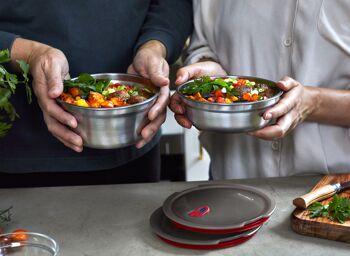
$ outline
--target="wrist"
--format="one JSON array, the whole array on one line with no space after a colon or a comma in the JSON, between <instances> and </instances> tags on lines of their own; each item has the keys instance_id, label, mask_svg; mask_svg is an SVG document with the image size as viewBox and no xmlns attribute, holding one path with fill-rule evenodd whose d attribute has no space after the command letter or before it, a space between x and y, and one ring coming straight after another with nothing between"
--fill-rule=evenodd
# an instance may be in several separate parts
<instances>
[{"instance_id":1,"label":"wrist","mask_svg":"<svg viewBox=\"0 0 350 256\"><path fill-rule=\"evenodd\" d=\"M306 96L305 98L308 99L308 104L310 111L308 114L308 115L310 118L314 115L313 114L317 113L320 108L322 104L322 94L320 88L317 87L305 86L304 85Z\"/></svg>"},{"instance_id":2,"label":"wrist","mask_svg":"<svg viewBox=\"0 0 350 256\"><path fill-rule=\"evenodd\" d=\"M51 47L47 45L31 40L29 40L21 38L16 38L12 46L11 51L11 62L13 66L16 66L16 60L23 60L30 65L32 61L36 56L40 55L50 49Z\"/></svg>"},{"instance_id":3,"label":"wrist","mask_svg":"<svg viewBox=\"0 0 350 256\"><path fill-rule=\"evenodd\" d=\"M151 40L146 42L142 45L141 45L137 52L144 50L152 50L153 53L155 53L164 58L166 58L166 54L167 54L165 45L161 42L157 40Z\"/></svg>"}]
</instances>

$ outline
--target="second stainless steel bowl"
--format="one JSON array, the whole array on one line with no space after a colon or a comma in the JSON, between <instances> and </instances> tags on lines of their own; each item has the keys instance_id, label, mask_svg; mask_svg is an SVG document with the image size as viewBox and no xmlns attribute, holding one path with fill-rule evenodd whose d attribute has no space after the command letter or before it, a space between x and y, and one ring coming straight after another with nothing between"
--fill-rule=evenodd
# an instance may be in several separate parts
<instances>
[{"instance_id":1,"label":"second stainless steel bowl","mask_svg":"<svg viewBox=\"0 0 350 256\"><path fill-rule=\"evenodd\" d=\"M281 91L277 92L276 95L268 99L254 102L238 102L230 104L217 103L201 102L189 99L179 91L194 80L191 80L177 87L176 91L183 100L187 116L198 130L234 133L247 132L257 130L266 126L271 122L262 118L262 115L266 109L272 106L278 102L283 92ZM277 88L276 83L262 78L246 76L226 76L223 78L246 79L259 83L263 83L275 88Z\"/></svg>"},{"instance_id":2,"label":"second stainless steel bowl","mask_svg":"<svg viewBox=\"0 0 350 256\"><path fill-rule=\"evenodd\" d=\"M112 73L105 73L92 75L96 79L110 79L122 84L126 84L144 87L146 87L155 93L151 98L150 98L142 102L128 106L111 108L96 108L82 107L67 103L61 100L58 101L64 109L74 115L78 123L78 127L74 130L83 138L84 146L100 149L106 149L119 148L134 144L140 139L140 133L142 128L149 122L147 116L149 110L156 100L158 96L159 89L153 85L149 80L135 75Z\"/></svg>"}]
</instances>

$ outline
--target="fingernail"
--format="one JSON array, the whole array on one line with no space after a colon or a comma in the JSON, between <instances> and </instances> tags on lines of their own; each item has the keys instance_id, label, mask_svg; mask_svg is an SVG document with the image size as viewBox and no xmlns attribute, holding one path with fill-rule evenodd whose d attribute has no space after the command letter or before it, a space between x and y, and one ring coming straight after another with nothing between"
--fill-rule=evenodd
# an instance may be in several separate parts
<instances>
[{"instance_id":1,"label":"fingernail","mask_svg":"<svg viewBox=\"0 0 350 256\"><path fill-rule=\"evenodd\" d=\"M178 83L183 80L183 76L182 75L180 76L176 79L176 83Z\"/></svg>"},{"instance_id":2,"label":"fingernail","mask_svg":"<svg viewBox=\"0 0 350 256\"><path fill-rule=\"evenodd\" d=\"M75 147L76 151L79 153L81 153L83 150L83 148L81 147Z\"/></svg>"},{"instance_id":3,"label":"fingernail","mask_svg":"<svg viewBox=\"0 0 350 256\"><path fill-rule=\"evenodd\" d=\"M284 86L282 87L286 87L286 82L284 81L280 81L278 82Z\"/></svg>"},{"instance_id":4,"label":"fingernail","mask_svg":"<svg viewBox=\"0 0 350 256\"><path fill-rule=\"evenodd\" d=\"M71 127L71 128L75 128L75 124L74 121L70 120L71 121L68 121L67 125Z\"/></svg>"},{"instance_id":5,"label":"fingernail","mask_svg":"<svg viewBox=\"0 0 350 256\"><path fill-rule=\"evenodd\" d=\"M265 120L270 120L272 118L272 114L271 113L267 113L266 115L265 113Z\"/></svg>"},{"instance_id":6,"label":"fingernail","mask_svg":"<svg viewBox=\"0 0 350 256\"><path fill-rule=\"evenodd\" d=\"M54 87L49 90L49 94L57 94L58 92L58 88L56 87Z\"/></svg>"},{"instance_id":7,"label":"fingernail","mask_svg":"<svg viewBox=\"0 0 350 256\"><path fill-rule=\"evenodd\" d=\"M140 141L136 146L139 150L141 148L145 145L145 142L144 141Z\"/></svg>"},{"instance_id":8,"label":"fingernail","mask_svg":"<svg viewBox=\"0 0 350 256\"><path fill-rule=\"evenodd\" d=\"M177 107L177 110L178 114L184 114L184 112L182 108L181 107Z\"/></svg>"}]
</instances>

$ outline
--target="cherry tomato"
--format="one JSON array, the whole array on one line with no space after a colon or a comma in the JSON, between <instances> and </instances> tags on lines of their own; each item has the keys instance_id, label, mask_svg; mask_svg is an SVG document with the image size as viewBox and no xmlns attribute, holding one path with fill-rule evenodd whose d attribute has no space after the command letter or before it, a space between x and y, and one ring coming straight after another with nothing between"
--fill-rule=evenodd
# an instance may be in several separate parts
<instances>
[{"instance_id":1,"label":"cherry tomato","mask_svg":"<svg viewBox=\"0 0 350 256\"><path fill-rule=\"evenodd\" d=\"M79 96L80 92L80 89L76 87L73 87L68 90L70 94L74 97Z\"/></svg>"},{"instance_id":2,"label":"cherry tomato","mask_svg":"<svg viewBox=\"0 0 350 256\"><path fill-rule=\"evenodd\" d=\"M23 234L28 231L24 230L25 229L19 229L12 232L13 233L10 237L12 241L16 241L17 242L22 241L26 241L27 239L27 234Z\"/></svg>"},{"instance_id":3,"label":"cherry tomato","mask_svg":"<svg viewBox=\"0 0 350 256\"><path fill-rule=\"evenodd\" d=\"M224 95L221 90L222 89L219 89L215 91L214 95L218 98L219 97L223 97Z\"/></svg>"}]
</instances>

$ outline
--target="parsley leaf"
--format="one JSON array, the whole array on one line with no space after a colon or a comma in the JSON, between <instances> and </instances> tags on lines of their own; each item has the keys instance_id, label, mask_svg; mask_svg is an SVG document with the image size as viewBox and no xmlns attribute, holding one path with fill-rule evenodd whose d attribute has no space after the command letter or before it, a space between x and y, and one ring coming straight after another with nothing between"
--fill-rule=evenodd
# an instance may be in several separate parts
<instances>
[{"instance_id":1,"label":"parsley leaf","mask_svg":"<svg viewBox=\"0 0 350 256\"><path fill-rule=\"evenodd\" d=\"M65 88L76 87L80 88L79 89L85 93L87 93L91 91L102 93L107 88L110 83L110 80L97 80L89 74L87 73L82 73L84 74L80 74L76 80L64 80L64 84Z\"/></svg>"},{"instance_id":2,"label":"parsley leaf","mask_svg":"<svg viewBox=\"0 0 350 256\"><path fill-rule=\"evenodd\" d=\"M323 205L319 202L314 203L306 209L309 210L310 214L309 213L310 218L321 217L326 217L333 221L338 221L339 223L343 223L349 219L350 219L350 199L349 199L345 197L340 198L336 193L333 197L332 201L327 205Z\"/></svg>"},{"instance_id":3,"label":"parsley leaf","mask_svg":"<svg viewBox=\"0 0 350 256\"><path fill-rule=\"evenodd\" d=\"M16 74L9 73L3 65L0 65L0 138L4 137L9 129L12 127L12 123L18 115L14 107L10 101L11 96L15 93L16 88L18 84L23 84L25 85L28 102L31 103L31 96L32 98L31 90L29 86L29 65L21 60L17 61L22 72L22 76L23 80L19 80ZM9 50L0 50L0 63L5 63L11 61L10 56Z\"/></svg>"}]
</instances>

